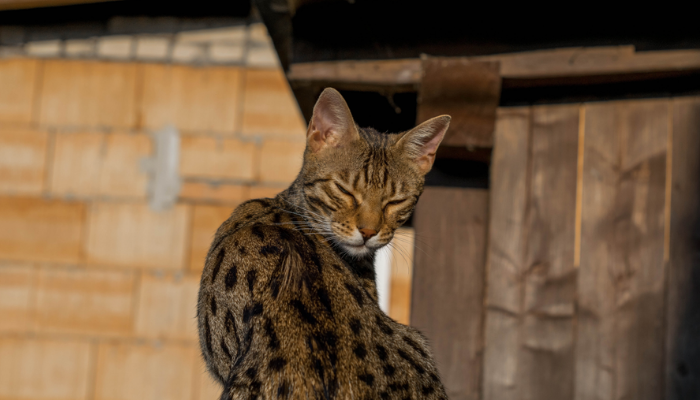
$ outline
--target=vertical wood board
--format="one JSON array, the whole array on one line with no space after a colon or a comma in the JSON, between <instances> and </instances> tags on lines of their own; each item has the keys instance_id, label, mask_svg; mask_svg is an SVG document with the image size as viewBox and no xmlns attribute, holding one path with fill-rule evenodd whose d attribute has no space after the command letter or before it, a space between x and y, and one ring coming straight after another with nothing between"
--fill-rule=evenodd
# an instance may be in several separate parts
<instances>
[{"instance_id":1,"label":"vertical wood board","mask_svg":"<svg viewBox=\"0 0 700 400\"><path fill-rule=\"evenodd\" d=\"M482 363L483 331L482 327L485 255L488 214L488 192L484 190L428 187L424 192L415 212L414 221L416 244L412 297L411 323L425 334L430 340L438 367L449 398L454 400L479 399Z\"/></svg>"}]
</instances>

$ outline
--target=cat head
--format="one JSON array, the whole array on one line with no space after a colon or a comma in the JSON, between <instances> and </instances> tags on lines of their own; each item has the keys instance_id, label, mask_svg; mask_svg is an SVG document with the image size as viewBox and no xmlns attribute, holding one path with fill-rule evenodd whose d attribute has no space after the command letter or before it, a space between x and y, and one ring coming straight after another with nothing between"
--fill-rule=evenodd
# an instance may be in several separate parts
<instances>
[{"instance_id":1,"label":"cat head","mask_svg":"<svg viewBox=\"0 0 700 400\"><path fill-rule=\"evenodd\" d=\"M339 92L327 87L318 99L307 132L307 142L300 179L307 213L315 230L329 238L332 243L350 255L358 257L366 256L390 242L396 229L409 218L423 189L425 175L429 172L434 162L436 151L448 128L451 117L447 115L435 117L406 132L395 134L380 133L371 128L357 128L347 104Z\"/></svg>"}]
</instances>

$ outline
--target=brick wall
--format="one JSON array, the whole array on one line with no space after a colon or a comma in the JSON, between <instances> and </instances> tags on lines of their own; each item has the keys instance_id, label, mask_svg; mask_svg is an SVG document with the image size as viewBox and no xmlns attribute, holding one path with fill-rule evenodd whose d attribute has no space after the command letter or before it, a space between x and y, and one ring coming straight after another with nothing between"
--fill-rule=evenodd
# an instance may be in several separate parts
<instances>
[{"instance_id":1,"label":"brick wall","mask_svg":"<svg viewBox=\"0 0 700 400\"><path fill-rule=\"evenodd\" d=\"M305 125L281 70L236 66L196 66L91 60L11 58L0 60L0 399L215 399L221 392L204 371L197 343L195 301L204 258L214 232L236 205L248 199L274 195L291 182L301 166ZM147 206L147 179L139 164L153 151L150 133L168 124L176 125L181 134L181 191L177 205L164 212L154 212ZM410 260L401 258L392 269L399 272L391 293L398 319L406 321Z\"/></svg>"}]
</instances>

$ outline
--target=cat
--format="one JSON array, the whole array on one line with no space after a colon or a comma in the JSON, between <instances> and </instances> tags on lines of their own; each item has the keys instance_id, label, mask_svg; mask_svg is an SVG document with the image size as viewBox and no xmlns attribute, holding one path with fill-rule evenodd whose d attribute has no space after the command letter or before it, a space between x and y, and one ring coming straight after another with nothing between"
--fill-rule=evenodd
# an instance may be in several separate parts
<instances>
[{"instance_id":1,"label":"cat","mask_svg":"<svg viewBox=\"0 0 700 400\"><path fill-rule=\"evenodd\" d=\"M397 323L380 310L373 266L375 252L390 242L396 229L408 219L423 190L425 174L431 169L437 149L449 126L450 115L435 117L404 133L384 134L370 128L358 128L343 97L334 89L326 88L318 99L309 125L302 169L290 187L274 198L252 200L240 205L218 229L207 256L201 280L197 309L200 346L209 371L224 387L221 399L447 399L426 339L416 329Z\"/></svg>"}]
</instances>

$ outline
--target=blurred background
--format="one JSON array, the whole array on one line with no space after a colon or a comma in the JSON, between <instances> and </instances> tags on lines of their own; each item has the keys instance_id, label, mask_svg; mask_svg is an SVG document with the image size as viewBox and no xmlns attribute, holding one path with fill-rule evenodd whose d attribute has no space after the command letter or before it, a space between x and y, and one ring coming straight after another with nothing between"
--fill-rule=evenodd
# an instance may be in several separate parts
<instances>
[{"instance_id":1,"label":"blurred background","mask_svg":"<svg viewBox=\"0 0 700 400\"><path fill-rule=\"evenodd\" d=\"M492 4L471 5L464 9L448 1L414 2L382 0L238 0L184 4L158 1L0 0L0 400L99 399L217 399L221 390L206 374L197 343L195 303L203 261L215 230L241 201L276 195L294 179L301 165L307 122L318 94L329 85L342 91L359 125L397 133L438 114L454 117L414 215L397 236L394 248L379 253L377 265L380 305L393 319L419 327L430 340L450 399L700 399L700 33L690 11L652 9L619 15L592 9L554 18L540 10Z\"/></svg>"}]
</instances>

